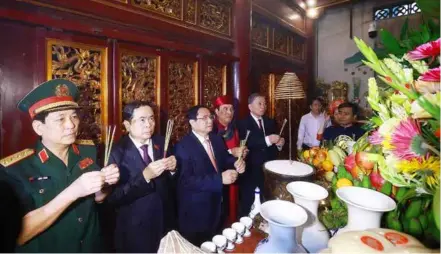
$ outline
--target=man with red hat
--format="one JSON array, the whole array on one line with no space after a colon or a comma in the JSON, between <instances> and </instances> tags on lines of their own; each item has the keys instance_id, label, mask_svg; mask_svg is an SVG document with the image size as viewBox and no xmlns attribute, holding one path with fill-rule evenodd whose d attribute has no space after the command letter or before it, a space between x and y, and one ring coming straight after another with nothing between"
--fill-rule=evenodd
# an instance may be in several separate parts
<instances>
[{"instance_id":1,"label":"man with red hat","mask_svg":"<svg viewBox=\"0 0 441 254\"><path fill-rule=\"evenodd\" d=\"M241 155L244 159L248 151L247 147L240 147L240 140L238 130L235 125L233 121L234 117L234 112L233 99L227 95L222 96L218 96L213 102L214 111L216 115L216 117L214 121L213 132L223 137L224 140L230 154L237 158L241 157ZM225 188L224 195L224 200L229 202L224 202L224 207L225 211L228 211L228 222L232 223L236 221L237 217L237 211L238 203L237 205L238 193L238 184L230 184L229 188Z\"/></svg>"}]
</instances>

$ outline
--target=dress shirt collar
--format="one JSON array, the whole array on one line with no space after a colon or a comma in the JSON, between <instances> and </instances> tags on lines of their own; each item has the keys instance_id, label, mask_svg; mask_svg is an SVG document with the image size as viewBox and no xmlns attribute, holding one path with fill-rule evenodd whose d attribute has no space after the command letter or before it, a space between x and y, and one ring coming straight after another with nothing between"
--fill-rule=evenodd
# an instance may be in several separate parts
<instances>
[{"instance_id":1,"label":"dress shirt collar","mask_svg":"<svg viewBox=\"0 0 441 254\"><path fill-rule=\"evenodd\" d=\"M258 122L258 120L261 119L262 121L262 125L263 123L263 118L262 117L258 117L253 114L250 112L250 114L257 124Z\"/></svg>"},{"instance_id":2,"label":"dress shirt collar","mask_svg":"<svg viewBox=\"0 0 441 254\"><path fill-rule=\"evenodd\" d=\"M203 144L205 143L206 138L205 138L199 134L192 130L193 133L199 141ZM208 134L207 137L208 139Z\"/></svg>"},{"instance_id":3,"label":"dress shirt collar","mask_svg":"<svg viewBox=\"0 0 441 254\"><path fill-rule=\"evenodd\" d=\"M137 149L139 149L142 147L140 146L147 145L148 145L150 148L152 144L152 140L151 138L149 139L143 144L137 141L134 138L133 139L129 133L129 136L132 141Z\"/></svg>"}]
</instances>

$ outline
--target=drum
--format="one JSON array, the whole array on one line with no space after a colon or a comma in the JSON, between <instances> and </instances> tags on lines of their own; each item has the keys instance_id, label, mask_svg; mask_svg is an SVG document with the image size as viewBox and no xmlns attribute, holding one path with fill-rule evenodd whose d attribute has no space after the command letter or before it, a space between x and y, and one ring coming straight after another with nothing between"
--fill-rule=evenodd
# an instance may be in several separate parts
<instances>
[{"instance_id":1,"label":"drum","mask_svg":"<svg viewBox=\"0 0 441 254\"><path fill-rule=\"evenodd\" d=\"M305 181L312 182L315 171L312 167L304 163L296 161L292 161L292 163L288 160L273 160L265 163L263 167L264 171L265 180L264 187L264 194L265 200L269 200L278 199L294 202L292 195L287 191L286 186L289 183L295 181Z\"/></svg>"}]
</instances>

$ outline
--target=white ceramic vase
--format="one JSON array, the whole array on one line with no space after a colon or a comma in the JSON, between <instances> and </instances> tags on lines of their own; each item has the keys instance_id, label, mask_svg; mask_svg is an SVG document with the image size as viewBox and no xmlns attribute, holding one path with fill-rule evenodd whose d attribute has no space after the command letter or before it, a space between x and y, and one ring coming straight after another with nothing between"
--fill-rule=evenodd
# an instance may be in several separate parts
<instances>
[{"instance_id":1,"label":"white ceramic vase","mask_svg":"<svg viewBox=\"0 0 441 254\"><path fill-rule=\"evenodd\" d=\"M269 223L269 236L261 241L259 243L256 248L255 253L306 253L306 250L302 246L298 244L296 237L296 227L303 225L307 220L307 214L303 208L291 202L282 200L272 200L266 202L261 205L261 216Z\"/></svg>"},{"instance_id":2,"label":"white ceramic vase","mask_svg":"<svg viewBox=\"0 0 441 254\"><path fill-rule=\"evenodd\" d=\"M346 203L348 211L348 222L345 227L337 231L337 234L349 231L360 231L373 228L380 228L381 217L383 213L396 209L396 204L394 200L388 196L380 192L366 188L349 186L339 188L336 192L339 199Z\"/></svg>"},{"instance_id":3,"label":"white ceramic vase","mask_svg":"<svg viewBox=\"0 0 441 254\"><path fill-rule=\"evenodd\" d=\"M293 196L295 203L299 205L305 209L308 215L307 223L297 228L297 235L298 239L301 239L301 243L309 253L316 253L326 248L329 240L329 235L328 231L318 219L318 210L319 202L324 199L327 198L328 194L327 190L321 186L313 183L300 181L296 181L288 184L287 187L288 192Z\"/></svg>"}]
</instances>

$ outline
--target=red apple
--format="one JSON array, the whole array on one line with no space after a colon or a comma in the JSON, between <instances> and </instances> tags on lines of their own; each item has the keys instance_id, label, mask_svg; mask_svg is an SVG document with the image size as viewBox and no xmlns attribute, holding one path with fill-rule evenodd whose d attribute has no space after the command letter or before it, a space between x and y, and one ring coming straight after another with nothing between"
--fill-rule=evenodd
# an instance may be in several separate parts
<instances>
[{"instance_id":1,"label":"red apple","mask_svg":"<svg viewBox=\"0 0 441 254\"><path fill-rule=\"evenodd\" d=\"M374 170L369 176L371 183L372 186L378 191L380 191L382 187L385 182L385 181L378 170Z\"/></svg>"},{"instance_id":2,"label":"red apple","mask_svg":"<svg viewBox=\"0 0 441 254\"><path fill-rule=\"evenodd\" d=\"M372 170L375 164L375 162L369 159L369 153L365 152L357 152L355 156L355 161L357 165L363 169L368 172Z\"/></svg>"}]
</instances>

